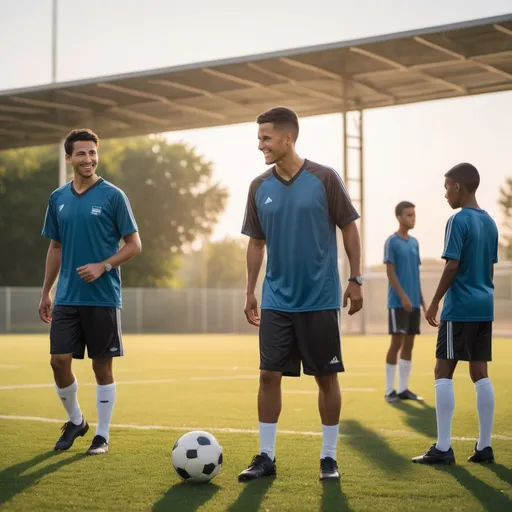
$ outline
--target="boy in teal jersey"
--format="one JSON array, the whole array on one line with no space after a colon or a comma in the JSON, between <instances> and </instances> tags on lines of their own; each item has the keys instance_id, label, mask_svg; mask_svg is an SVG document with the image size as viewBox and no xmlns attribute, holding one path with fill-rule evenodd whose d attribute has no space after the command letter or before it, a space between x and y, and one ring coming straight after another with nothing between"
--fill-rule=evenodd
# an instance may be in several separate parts
<instances>
[{"instance_id":1,"label":"boy in teal jersey","mask_svg":"<svg viewBox=\"0 0 512 512\"><path fill-rule=\"evenodd\" d=\"M141 252L141 243L136 222L127 197L122 191L96 174L99 139L90 129L79 129L71 131L65 142L66 161L73 166L74 179L53 192L49 199L42 235L50 239L46 263L45 276L39 308L39 314L42 321L50 324L50 345L51 361L57 392L69 416L62 429L62 434L55 446L55 451L68 450L76 438L87 433L89 426L82 414L77 397L77 382L72 370L72 358L83 359L86 347L97 380L97 401L98 423L95 436L87 452L90 456L108 452L109 428L115 400L116 389L112 369L112 358L123 355L120 318L121 298L120 266ZM58 282L53 310L50 292L58 275ZM120 238L126 243L119 249Z\"/></svg>"}]
</instances>

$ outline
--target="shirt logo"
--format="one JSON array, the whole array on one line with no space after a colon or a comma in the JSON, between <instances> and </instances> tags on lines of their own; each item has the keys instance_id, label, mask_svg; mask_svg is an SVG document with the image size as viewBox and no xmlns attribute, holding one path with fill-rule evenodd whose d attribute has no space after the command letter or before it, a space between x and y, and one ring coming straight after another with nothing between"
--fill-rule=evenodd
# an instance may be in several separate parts
<instances>
[{"instance_id":1,"label":"shirt logo","mask_svg":"<svg viewBox=\"0 0 512 512\"><path fill-rule=\"evenodd\" d=\"M62 211L62 210L65 206L65 204L62 204L58 206L58 210L59 212Z\"/></svg>"},{"instance_id":2,"label":"shirt logo","mask_svg":"<svg viewBox=\"0 0 512 512\"><path fill-rule=\"evenodd\" d=\"M92 206L91 213L92 215L96 215L97 216L101 214L101 207L96 206Z\"/></svg>"},{"instance_id":3,"label":"shirt logo","mask_svg":"<svg viewBox=\"0 0 512 512\"><path fill-rule=\"evenodd\" d=\"M268 196L264 204L266 204L264 205L268 204L272 202L272 199L269 197Z\"/></svg>"}]
</instances>

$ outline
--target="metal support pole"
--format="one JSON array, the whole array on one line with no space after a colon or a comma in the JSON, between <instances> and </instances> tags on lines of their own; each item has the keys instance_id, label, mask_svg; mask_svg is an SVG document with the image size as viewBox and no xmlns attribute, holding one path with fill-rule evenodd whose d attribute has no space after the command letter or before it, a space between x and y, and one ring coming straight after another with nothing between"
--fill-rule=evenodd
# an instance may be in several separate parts
<instances>
[{"instance_id":1,"label":"metal support pole","mask_svg":"<svg viewBox=\"0 0 512 512\"><path fill-rule=\"evenodd\" d=\"M59 187L63 186L67 181L67 172L66 157L65 153L64 144L65 139L61 139L59 146Z\"/></svg>"},{"instance_id":2,"label":"metal support pole","mask_svg":"<svg viewBox=\"0 0 512 512\"><path fill-rule=\"evenodd\" d=\"M56 83L57 71L57 29L58 21L57 0L53 0L52 5L52 83Z\"/></svg>"},{"instance_id":3,"label":"metal support pole","mask_svg":"<svg viewBox=\"0 0 512 512\"><path fill-rule=\"evenodd\" d=\"M10 333L11 331L12 317L11 319L12 311L11 288L6 286L5 291L5 329L6 333Z\"/></svg>"}]
</instances>

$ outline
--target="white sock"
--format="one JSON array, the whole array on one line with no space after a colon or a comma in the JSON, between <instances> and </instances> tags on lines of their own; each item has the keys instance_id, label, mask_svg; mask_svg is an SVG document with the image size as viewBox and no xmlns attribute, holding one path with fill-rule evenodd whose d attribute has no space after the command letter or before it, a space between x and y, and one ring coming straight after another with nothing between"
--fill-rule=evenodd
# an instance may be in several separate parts
<instances>
[{"instance_id":1,"label":"white sock","mask_svg":"<svg viewBox=\"0 0 512 512\"><path fill-rule=\"evenodd\" d=\"M451 379L436 379L435 384L436 412L438 435L436 446L437 450L445 451L449 450L451 443L451 431L452 419L455 406L453 383Z\"/></svg>"},{"instance_id":2,"label":"white sock","mask_svg":"<svg viewBox=\"0 0 512 512\"><path fill-rule=\"evenodd\" d=\"M495 401L493 387L489 378L485 378L475 382L476 394L476 398L479 421L479 437L477 445L477 450L482 450L491 445L491 434L493 423Z\"/></svg>"},{"instance_id":3,"label":"white sock","mask_svg":"<svg viewBox=\"0 0 512 512\"><path fill-rule=\"evenodd\" d=\"M320 458L330 457L336 461L336 457L337 443L339 431L339 424L330 426L322 425L322 447L321 454Z\"/></svg>"},{"instance_id":4,"label":"white sock","mask_svg":"<svg viewBox=\"0 0 512 512\"><path fill-rule=\"evenodd\" d=\"M63 405L69 417L69 421L76 425L81 425L83 417L82 414L77 397L78 384L76 378L75 381L69 386L65 388L59 388L56 386L57 393L60 398Z\"/></svg>"},{"instance_id":5,"label":"white sock","mask_svg":"<svg viewBox=\"0 0 512 512\"><path fill-rule=\"evenodd\" d=\"M109 429L116 396L116 383L105 385L97 385L97 402L98 424L95 435L101 435L108 443L109 437Z\"/></svg>"},{"instance_id":6,"label":"white sock","mask_svg":"<svg viewBox=\"0 0 512 512\"><path fill-rule=\"evenodd\" d=\"M409 383L409 377L411 372L412 362L409 360L399 359L398 366L398 374L399 372L397 393L400 393L408 389Z\"/></svg>"},{"instance_id":7,"label":"white sock","mask_svg":"<svg viewBox=\"0 0 512 512\"><path fill-rule=\"evenodd\" d=\"M277 429L277 423L265 423L259 422L260 446L260 453L266 453L273 462L275 455L275 448Z\"/></svg>"},{"instance_id":8,"label":"white sock","mask_svg":"<svg viewBox=\"0 0 512 512\"><path fill-rule=\"evenodd\" d=\"M392 364L386 363L386 389L385 394L387 395L392 392L395 388L395 382L396 364Z\"/></svg>"}]
</instances>

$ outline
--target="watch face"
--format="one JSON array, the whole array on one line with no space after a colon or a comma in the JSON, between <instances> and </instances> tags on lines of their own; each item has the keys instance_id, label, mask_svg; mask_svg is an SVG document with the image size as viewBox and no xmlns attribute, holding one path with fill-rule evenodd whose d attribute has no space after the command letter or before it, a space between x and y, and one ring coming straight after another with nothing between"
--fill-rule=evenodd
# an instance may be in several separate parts
<instances>
[{"instance_id":1,"label":"watch face","mask_svg":"<svg viewBox=\"0 0 512 512\"><path fill-rule=\"evenodd\" d=\"M362 285L364 281L363 277L359 276L357 276L356 279L357 283L361 285Z\"/></svg>"}]
</instances>

